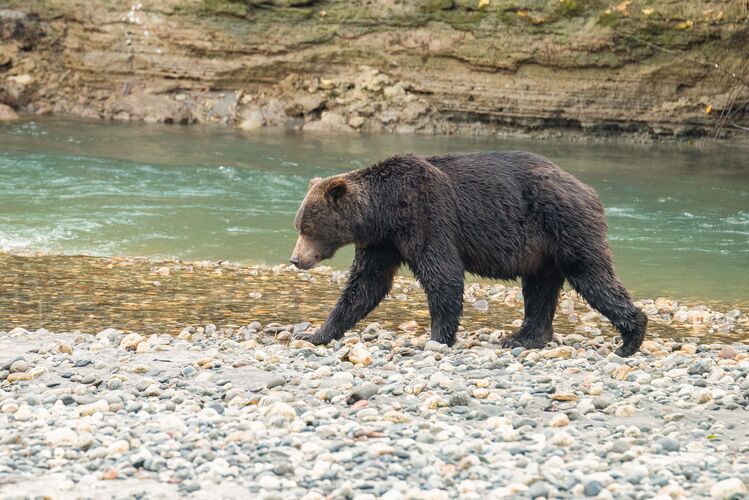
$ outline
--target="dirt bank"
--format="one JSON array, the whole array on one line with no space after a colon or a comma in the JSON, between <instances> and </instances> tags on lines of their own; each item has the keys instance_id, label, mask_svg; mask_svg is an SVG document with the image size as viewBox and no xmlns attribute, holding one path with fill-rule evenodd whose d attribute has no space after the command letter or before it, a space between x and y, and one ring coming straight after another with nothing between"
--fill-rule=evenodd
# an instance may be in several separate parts
<instances>
[{"instance_id":1,"label":"dirt bank","mask_svg":"<svg viewBox=\"0 0 749 500\"><path fill-rule=\"evenodd\" d=\"M421 1L207 0L88 1L78 0L9 1L0 13L0 101L21 113L70 113L86 117L183 123L218 122L250 129L269 126L340 132L393 132L590 136L625 135L638 138L694 137L699 136L746 137L749 124L749 67L749 7L745 1L584 2L577 0L541 2L529 0Z\"/></svg>"}]
</instances>

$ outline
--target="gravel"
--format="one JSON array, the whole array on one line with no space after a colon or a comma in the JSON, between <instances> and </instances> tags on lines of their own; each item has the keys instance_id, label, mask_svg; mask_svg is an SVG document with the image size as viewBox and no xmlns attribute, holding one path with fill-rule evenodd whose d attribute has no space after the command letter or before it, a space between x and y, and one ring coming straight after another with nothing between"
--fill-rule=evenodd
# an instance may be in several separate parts
<instances>
[{"instance_id":1,"label":"gravel","mask_svg":"<svg viewBox=\"0 0 749 500\"><path fill-rule=\"evenodd\" d=\"M508 350L498 347L503 331L463 332L453 349L433 344L427 336L368 325L327 346L277 340L285 325L252 323L239 328L187 327L177 336L148 336L109 329L94 334L33 332L18 328L0 335L0 497L109 498L153 497L164 498L250 497L265 498L376 498L475 499L517 495L522 498L569 497L625 498L680 497L742 498L749 483L749 411L749 348L743 344L718 344L647 340L641 353L625 360L614 355L612 341L600 336L556 336L556 345L540 351Z\"/></svg>"}]
</instances>

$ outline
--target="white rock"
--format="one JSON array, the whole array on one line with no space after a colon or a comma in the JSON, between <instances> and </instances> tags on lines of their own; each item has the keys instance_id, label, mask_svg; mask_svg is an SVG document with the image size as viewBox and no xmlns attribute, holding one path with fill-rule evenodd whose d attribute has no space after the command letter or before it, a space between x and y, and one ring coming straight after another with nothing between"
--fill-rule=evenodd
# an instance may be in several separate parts
<instances>
[{"instance_id":1,"label":"white rock","mask_svg":"<svg viewBox=\"0 0 749 500\"><path fill-rule=\"evenodd\" d=\"M78 406L77 411L79 416L89 416L94 414L98 412L109 412L109 403L105 400L101 399L92 403L84 405Z\"/></svg>"},{"instance_id":2,"label":"white rock","mask_svg":"<svg viewBox=\"0 0 749 500\"><path fill-rule=\"evenodd\" d=\"M181 418L176 415L170 415L169 414L162 416L159 420L159 429L173 437L180 436L187 432L187 427Z\"/></svg>"},{"instance_id":3,"label":"white rock","mask_svg":"<svg viewBox=\"0 0 749 500\"><path fill-rule=\"evenodd\" d=\"M372 363L372 356L369 350L362 343L358 343L352 346L348 354L348 360L355 364L361 364L366 366Z\"/></svg>"},{"instance_id":4,"label":"white rock","mask_svg":"<svg viewBox=\"0 0 749 500\"><path fill-rule=\"evenodd\" d=\"M17 412L19 408L19 406L16 402L12 401L10 401L3 404L1 409L2 413L7 414L13 414Z\"/></svg>"},{"instance_id":5,"label":"white rock","mask_svg":"<svg viewBox=\"0 0 749 500\"><path fill-rule=\"evenodd\" d=\"M140 343L146 340L143 336L137 333L130 333L123 338L120 344L120 348L127 350L135 350Z\"/></svg>"},{"instance_id":6,"label":"white rock","mask_svg":"<svg viewBox=\"0 0 749 500\"><path fill-rule=\"evenodd\" d=\"M71 429L65 428L59 428L50 431L47 433L46 440L49 445L54 447L71 446L75 445L77 441L77 433Z\"/></svg>"},{"instance_id":7,"label":"white rock","mask_svg":"<svg viewBox=\"0 0 749 500\"><path fill-rule=\"evenodd\" d=\"M263 408L263 418L267 421L278 419L281 419L290 422L297 418L297 414L293 407L283 402L277 402Z\"/></svg>"},{"instance_id":8,"label":"white rock","mask_svg":"<svg viewBox=\"0 0 749 500\"><path fill-rule=\"evenodd\" d=\"M33 415L31 409L28 405L24 404L19 408L14 415L14 419L18 421L27 421L31 419Z\"/></svg>"},{"instance_id":9,"label":"white rock","mask_svg":"<svg viewBox=\"0 0 749 500\"><path fill-rule=\"evenodd\" d=\"M615 411L615 416L620 417L631 417L636 414L636 410L635 406L628 404L618 406Z\"/></svg>"},{"instance_id":10,"label":"white rock","mask_svg":"<svg viewBox=\"0 0 749 500\"><path fill-rule=\"evenodd\" d=\"M449 405L449 401L443 397L439 395L432 395L425 399L421 407L421 411L426 411L435 410L441 407L446 407Z\"/></svg>"},{"instance_id":11,"label":"white rock","mask_svg":"<svg viewBox=\"0 0 749 500\"><path fill-rule=\"evenodd\" d=\"M259 478L257 482L260 487L267 490L275 490L279 489L281 485L278 479L268 474L265 474Z\"/></svg>"},{"instance_id":12,"label":"white rock","mask_svg":"<svg viewBox=\"0 0 749 500\"><path fill-rule=\"evenodd\" d=\"M747 495L747 487L740 478L731 478L718 482L712 486L710 492L712 498L724 499L735 498L740 498Z\"/></svg>"},{"instance_id":13,"label":"white rock","mask_svg":"<svg viewBox=\"0 0 749 500\"><path fill-rule=\"evenodd\" d=\"M126 440L118 440L113 442L108 446L107 451L108 455L119 454L123 454L130 450L130 443Z\"/></svg>"},{"instance_id":14,"label":"white rock","mask_svg":"<svg viewBox=\"0 0 749 500\"><path fill-rule=\"evenodd\" d=\"M563 413L560 413L553 416L549 421L549 426L554 427L564 427L569 425L570 421L567 415Z\"/></svg>"},{"instance_id":15,"label":"white rock","mask_svg":"<svg viewBox=\"0 0 749 500\"><path fill-rule=\"evenodd\" d=\"M573 437L568 433L563 431L559 431L552 436L549 441L553 445L561 447L567 447L572 445L575 441Z\"/></svg>"},{"instance_id":16,"label":"white rock","mask_svg":"<svg viewBox=\"0 0 749 500\"><path fill-rule=\"evenodd\" d=\"M384 443L376 442L368 446L368 451L373 454L377 456L389 455L394 452L394 448Z\"/></svg>"},{"instance_id":17,"label":"white rock","mask_svg":"<svg viewBox=\"0 0 749 500\"><path fill-rule=\"evenodd\" d=\"M713 399L713 395L712 391L708 388L701 388L694 391L692 398L696 403L703 404L708 402Z\"/></svg>"}]
</instances>

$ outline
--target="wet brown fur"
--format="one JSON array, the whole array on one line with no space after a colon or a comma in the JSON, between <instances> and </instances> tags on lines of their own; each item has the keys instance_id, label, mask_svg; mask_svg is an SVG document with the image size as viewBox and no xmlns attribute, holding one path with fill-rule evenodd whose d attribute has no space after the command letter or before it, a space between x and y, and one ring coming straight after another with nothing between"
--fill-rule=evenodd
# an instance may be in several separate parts
<instances>
[{"instance_id":1,"label":"wet brown fur","mask_svg":"<svg viewBox=\"0 0 749 500\"><path fill-rule=\"evenodd\" d=\"M366 168L313 182L294 222L300 236L291 262L305 269L334 254L339 247L353 243L357 248L348 283L324 327L306 339L319 344L339 337L373 309L388 292L399 266L406 263L425 289L432 318L431 338L452 346L462 309L464 275L465 271L493 279L522 278L526 317L519 331L503 341L505 346L541 347L552 339L551 325L559 292L565 279L618 328L624 341L618 352L626 356L637 351L644 337L647 317L633 305L627 293L615 275L606 238L606 222L602 204L595 191L541 156L525 152L493 152L435 157L396 156Z\"/></svg>"}]
</instances>

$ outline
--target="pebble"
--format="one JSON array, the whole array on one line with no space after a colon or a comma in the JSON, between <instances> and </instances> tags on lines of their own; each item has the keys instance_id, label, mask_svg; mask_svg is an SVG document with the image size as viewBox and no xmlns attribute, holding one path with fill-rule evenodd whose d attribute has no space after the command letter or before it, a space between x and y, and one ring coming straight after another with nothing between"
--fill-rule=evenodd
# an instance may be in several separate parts
<instances>
[{"instance_id":1,"label":"pebble","mask_svg":"<svg viewBox=\"0 0 749 500\"><path fill-rule=\"evenodd\" d=\"M556 348L546 349L541 352L542 357L549 359L569 359L573 357L575 353L575 349L569 346L561 346Z\"/></svg>"},{"instance_id":2,"label":"pebble","mask_svg":"<svg viewBox=\"0 0 749 500\"><path fill-rule=\"evenodd\" d=\"M622 405L617 407L615 411L615 416L620 417L632 417L636 414L636 410L635 406L630 404L625 404L627 405Z\"/></svg>"},{"instance_id":3,"label":"pebble","mask_svg":"<svg viewBox=\"0 0 749 500\"><path fill-rule=\"evenodd\" d=\"M362 343L358 343L352 346L348 354L348 360L352 363L356 364L360 364L366 366L371 364L373 359L371 353Z\"/></svg>"},{"instance_id":4,"label":"pebble","mask_svg":"<svg viewBox=\"0 0 749 500\"><path fill-rule=\"evenodd\" d=\"M550 492L550 488L549 484L544 481L536 481L527 489L526 494L532 498L537 498L541 497L546 498Z\"/></svg>"},{"instance_id":5,"label":"pebble","mask_svg":"<svg viewBox=\"0 0 749 500\"><path fill-rule=\"evenodd\" d=\"M427 351L437 352L445 354L445 353L449 352L450 348L445 344L432 340L428 340L424 345L424 350Z\"/></svg>"},{"instance_id":6,"label":"pebble","mask_svg":"<svg viewBox=\"0 0 749 500\"><path fill-rule=\"evenodd\" d=\"M46 440L49 445L54 447L73 446L77 443L78 435L72 429L61 427L49 431L46 436Z\"/></svg>"},{"instance_id":7,"label":"pebble","mask_svg":"<svg viewBox=\"0 0 749 500\"><path fill-rule=\"evenodd\" d=\"M365 383L355 388L347 399L347 404L351 405L356 402L362 400L368 400L379 392L379 388L375 385L370 383Z\"/></svg>"},{"instance_id":8,"label":"pebble","mask_svg":"<svg viewBox=\"0 0 749 500\"><path fill-rule=\"evenodd\" d=\"M94 414L98 412L109 412L109 404L106 400L102 399L95 402L78 406L78 414L81 416L89 416Z\"/></svg>"},{"instance_id":9,"label":"pebble","mask_svg":"<svg viewBox=\"0 0 749 500\"><path fill-rule=\"evenodd\" d=\"M135 350L140 343L146 340L143 336L137 333L130 333L123 338L120 343L120 347L125 350Z\"/></svg>"},{"instance_id":10,"label":"pebble","mask_svg":"<svg viewBox=\"0 0 749 500\"><path fill-rule=\"evenodd\" d=\"M28 362L23 359L18 359L11 364L9 368L10 373L15 373L26 372L29 367Z\"/></svg>"},{"instance_id":11,"label":"pebble","mask_svg":"<svg viewBox=\"0 0 749 500\"><path fill-rule=\"evenodd\" d=\"M450 396L449 401L449 406L469 406L471 402L471 396L468 392L464 391L460 391Z\"/></svg>"},{"instance_id":12,"label":"pebble","mask_svg":"<svg viewBox=\"0 0 749 500\"><path fill-rule=\"evenodd\" d=\"M143 495L181 497L336 498L463 498L467 500L508 496L531 498L681 498L739 498L745 494L749 465L742 459L749 447L740 430L746 417L749 388L749 348L738 343L728 346L691 340L649 339L649 353L624 359L612 354L611 328L592 315L585 328L569 335L555 335L552 345L543 350L503 349L499 344L503 330L460 331L455 348L431 341L415 322L396 333L385 323L363 327L326 346L280 341L281 334L311 330L308 322L253 323L244 327L185 327L178 337L140 335L140 341L111 328L96 335L59 333L51 340L36 332L15 331L11 354L0 360L0 372L5 372L0 393L0 452L0 475L8 475L5 488L18 496L56 496L59 478L81 487L92 497L107 497L113 484L122 497ZM471 287L472 301L489 300L493 309L506 307L499 287L489 295ZM23 478L51 477L31 490ZM571 299L570 311L584 312L586 307ZM22 372L10 368L22 358L27 365ZM135 477L141 489L131 490ZM59 350L63 342L75 349ZM513 309L521 304L513 294Z\"/></svg>"},{"instance_id":13,"label":"pebble","mask_svg":"<svg viewBox=\"0 0 749 500\"><path fill-rule=\"evenodd\" d=\"M603 410L614 404L614 398L607 396L600 396L602 397L597 397L593 400L593 404L594 408L599 410Z\"/></svg>"},{"instance_id":14,"label":"pebble","mask_svg":"<svg viewBox=\"0 0 749 500\"><path fill-rule=\"evenodd\" d=\"M553 435L549 441L553 445L561 447L567 447L572 445L575 441L573 437L568 433L563 431L559 431Z\"/></svg>"},{"instance_id":15,"label":"pebble","mask_svg":"<svg viewBox=\"0 0 749 500\"><path fill-rule=\"evenodd\" d=\"M676 440L669 437L667 437L660 440L659 443L663 450L667 452L675 452L679 451L681 447L680 443Z\"/></svg>"},{"instance_id":16,"label":"pebble","mask_svg":"<svg viewBox=\"0 0 749 500\"><path fill-rule=\"evenodd\" d=\"M287 383L286 379L282 376L281 375L277 375L272 378L268 382L265 386L269 389L271 389L285 385Z\"/></svg>"},{"instance_id":17,"label":"pebble","mask_svg":"<svg viewBox=\"0 0 749 500\"><path fill-rule=\"evenodd\" d=\"M113 455L117 454L122 455L130 450L130 443L126 440L118 440L111 443L107 448L107 452L109 455Z\"/></svg>"},{"instance_id":18,"label":"pebble","mask_svg":"<svg viewBox=\"0 0 749 500\"><path fill-rule=\"evenodd\" d=\"M729 478L715 483L710 489L710 497L718 499L733 499L746 498L748 493L745 483L740 478Z\"/></svg>"},{"instance_id":19,"label":"pebble","mask_svg":"<svg viewBox=\"0 0 749 500\"><path fill-rule=\"evenodd\" d=\"M561 413L553 416L549 421L549 426L554 427L564 427L569 425L570 421L569 417L565 414Z\"/></svg>"},{"instance_id":20,"label":"pebble","mask_svg":"<svg viewBox=\"0 0 749 500\"><path fill-rule=\"evenodd\" d=\"M287 423L292 421L298 417L295 411L289 404L278 402L265 407L263 413L263 417L266 423L272 423L278 421L282 423Z\"/></svg>"},{"instance_id":21,"label":"pebble","mask_svg":"<svg viewBox=\"0 0 749 500\"><path fill-rule=\"evenodd\" d=\"M600 492L605 488L604 484L597 480L590 480L585 482L584 488L583 492L586 497L594 497L598 496Z\"/></svg>"}]
</instances>

